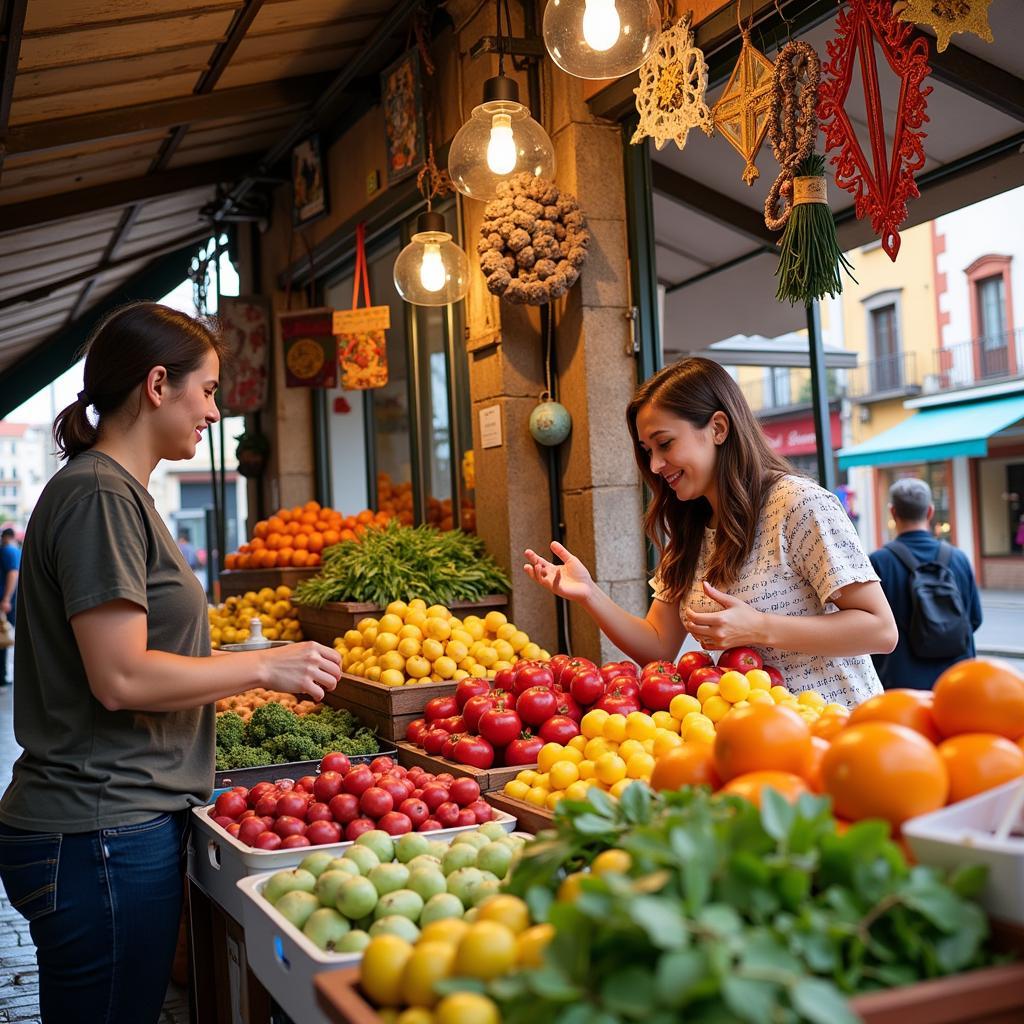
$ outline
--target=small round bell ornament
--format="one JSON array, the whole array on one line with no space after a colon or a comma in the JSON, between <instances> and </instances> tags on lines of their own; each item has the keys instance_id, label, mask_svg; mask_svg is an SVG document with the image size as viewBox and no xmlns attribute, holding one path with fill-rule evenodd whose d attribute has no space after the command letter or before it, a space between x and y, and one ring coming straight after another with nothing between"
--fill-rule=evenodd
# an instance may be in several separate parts
<instances>
[{"instance_id":1,"label":"small round bell ornament","mask_svg":"<svg viewBox=\"0 0 1024 1024\"><path fill-rule=\"evenodd\" d=\"M540 395L540 402L531 413L529 421L530 432L535 441L544 446L553 447L562 443L570 434L572 427L572 420L569 411L560 403L552 400L548 391Z\"/></svg>"}]
</instances>

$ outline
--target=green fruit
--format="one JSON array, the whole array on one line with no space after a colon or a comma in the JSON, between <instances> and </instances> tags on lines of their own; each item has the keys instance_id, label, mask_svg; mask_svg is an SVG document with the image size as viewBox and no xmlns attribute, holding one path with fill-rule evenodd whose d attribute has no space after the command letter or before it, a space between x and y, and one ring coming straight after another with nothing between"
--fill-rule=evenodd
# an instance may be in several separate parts
<instances>
[{"instance_id":1,"label":"green fruit","mask_svg":"<svg viewBox=\"0 0 1024 1024\"><path fill-rule=\"evenodd\" d=\"M499 841L510 846L515 851L520 849L526 844L526 840L523 836L511 834L507 834Z\"/></svg>"},{"instance_id":2,"label":"green fruit","mask_svg":"<svg viewBox=\"0 0 1024 1024\"><path fill-rule=\"evenodd\" d=\"M341 886L337 900L337 909L348 918L353 921L372 913L377 903L378 897L377 891L368 878L356 876L349 879Z\"/></svg>"},{"instance_id":3,"label":"green fruit","mask_svg":"<svg viewBox=\"0 0 1024 1024\"><path fill-rule=\"evenodd\" d=\"M442 859L442 871L447 877L458 870L476 866L477 851L474 846L464 843L452 845Z\"/></svg>"},{"instance_id":4,"label":"green fruit","mask_svg":"<svg viewBox=\"0 0 1024 1024\"><path fill-rule=\"evenodd\" d=\"M321 907L310 915L303 928L304 934L311 939L318 948L324 951L333 951L337 949L339 943L351 930L350 922L337 911L329 907Z\"/></svg>"},{"instance_id":5,"label":"green fruit","mask_svg":"<svg viewBox=\"0 0 1024 1024\"><path fill-rule=\"evenodd\" d=\"M368 875L369 871L381 863L380 859L373 850L366 846L354 845L345 852L344 858L349 860L357 865L361 875Z\"/></svg>"},{"instance_id":6,"label":"green fruit","mask_svg":"<svg viewBox=\"0 0 1024 1024\"><path fill-rule=\"evenodd\" d=\"M386 934L395 935L411 943L415 943L419 939L420 929L408 917L397 915L388 915L375 921L369 930L370 937L375 938L380 935Z\"/></svg>"},{"instance_id":7,"label":"green fruit","mask_svg":"<svg viewBox=\"0 0 1024 1024\"><path fill-rule=\"evenodd\" d=\"M418 894L426 902L437 894L446 892L446 879L440 868L423 867L411 872L408 878L407 887Z\"/></svg>"},{"instance_id":8,"label":"green fruit","mask_svg":"<svg viewBox=\"0 0 1024 1024\"><path fill-rule=\"evenodd\" d=\"M409 889L400 889L381 897L374 911L375 921L393 914L405 917L414 922L418 921L424 905L423 899L415 892Z\"/></svg>"},{"instance_id":9,"label":"green fruit","mask_svg":"<svg viewBox=\"0 0 1024 1024\"><path fill-rule=\"evenodd\" d=\"M341 889L347 881L359 876L353 874L348 871L335 869L328 869L321 874L317 882L316 894L322 906L336 909Z\"/></svg>"},{"instance_id":10,"label":"green fruit","mask_svg":"<svg viewBox=\"0 0 1024 1024\"><path fill-rule=\"evenodd\" d=\"M263 895L273 906L288 892L296 890L312 893L316 885L316 878L310 872L300 868L280 871L271 876L263 890Z\"/></svg>"},{"instance_id":11,"label":"green fruit","mask_svg":"<svg viewBox=\"0 0 1024 1024\"><path fill-rule=\"evenodd\" d=\"M394 842L395 854L398 860L402 863L407 864L417 857L428 854L430 847L430 840L420 833L407 833Z\"/></svg>"},{"instance_id":12,"label":"green fruit","mask_svg":"<svg viewBox=\"0 0 1024 1024\"><path fill-rule=\"evenodd\" d=\"M370 936L365 930L351 930L340 941L335 948L335 951L339 953L358 953L363 951L370 942Z\"/></svg>"},{"instance_id":13,"label":"green fruit","mask_svg":"<svg viewBox=\"0 0 1024 1024\"><path fill-rule=\"evenodd\" d=\"M449 848L449 843L438 840L431 840L429 853L441 860Z\"/></svg>"},{"instance_id":14,"label":"green fruit","mask_svg":"<svg viewBox=\"0 0 1024 1024\"><path fill-rule=\"evenodd\" d=\"M364 833L355 840L355 845L366 847L375 853L379 861L383 863L392 861L395 856L394 842L388 833L378 828Z\"/></svg>"},{"instance_id":15,"label":"green fruit","mask_svg":"<svg viewBox=\"0 0 1024 1024\"><path fill-rule=\"evenodd\" d=\"M411 871L402 863L383 863L371 869L367 876L376 888L378 895L383 896L389 893L406 887Z\"/></svg>"},{"instance_id":16,"label":"green fruit","mask_svg":"<svg viewBox=\"0 0 1024 1024\"><path fill-rule=\"evenodd\" d=\"M451 918L461 918L464 913L464 908L460 900L451 893L441 893L431 897L426 903L420 916L420 924L424 927L434 921Z\"/></svg>"},{"instance_id":17,"label":"green fruit","mask_svg":"<svg viewBox=\"0 0 1024 1024\"><path fill-rule=\"evenodd\" d=\"M343 856L334 858L330 863L326 870L336 870L343 871L352 875L356 875L361 874L359 866L352 860Z\"/></svg>"},{"instance_id":18,"label":"green fruit","mask_svg":"<svg viewBox=\"0 0 1024 1024\"><path fill-rule=\"evenodd\" d=\"M472 894L473 906L475 907L491 896L499 892L501 884L498 879L492 877L488 878L484 878L478 886L472 890Z\"/></svg>"},{"instance_id":19,"label":"green fruit","mask_svg":"<svg viewBox=\"0 0 1024 1024\"><path fill-rule=\"evenodd\" d=\"M490 844L491 840L476 830L457 834L453 840L453 846L456 844L468 844L479 850Z\"/></svg>"},{"instance_id":20,"label":"green fruit","mask_svg":"<svg viewBox=\"0 0 1024 1024\"><path fill-rule=\"evenodd\" d=\"M409 868L410 872L423 868L428 868L436 870L441 870L441 859L430 854L419 855L408 862L406 866Z\"/></svg>"},{"instance_id":21,"label":"green fruit","mask_svg":"<svg viewBox=\"0 0 1024 1024\"><path fill-rule=\"evenodd\" d=\"M313 893L302 890L292 890L281 897L275 905L275 909L290 922L298 928L302 929L310 917L320 906L319 901Z\"/></svg>"},{"instance_id":22,"label":"green fruit","mask_svg":"<svg viewBox=\"0 0 1024 1024\"><path fill-rule=\"evenodd\" d=\"M299 868L309 872L318 878L326 870L334 859L333 854L323 851L318 851L310 854L300 863Z\"/></svg>"},{"instance_id":23,"label":"green fruit","mask_svg":"<svg viewBox=\"0 0 1024 1024\"><path fill-rule=\"evenodd\" d=\"M494 842L478 852L477 859L477 865L481 870L490 872L499 879L505 878L513 857L513 851L507 846L499 842Z\"/></svg>"},{"instance_id":24,"label":"green fruit","mask_svg":"<svg viewBox=\"0 0 1024 1024\"><path fill-rule=\"evenodd\" d=\"M479 827L479 833L494 841L505 838L508 834L503 825L495 821L488 821Z\"/></svg>"},{"instance_id":25,"label":"green fruit","mask_svg":"<svg viewBox=\"0 0 1024 1024\"><path fill-rule=\"evenodd\" d=\"M447 885L448 891L458 897L462 904L468 908L474 906L476 901L475 896L476 891L484 882L483 873L477 868L472 866L458 869L449 875L447 879Z\"/></svg>"}]
</instances>

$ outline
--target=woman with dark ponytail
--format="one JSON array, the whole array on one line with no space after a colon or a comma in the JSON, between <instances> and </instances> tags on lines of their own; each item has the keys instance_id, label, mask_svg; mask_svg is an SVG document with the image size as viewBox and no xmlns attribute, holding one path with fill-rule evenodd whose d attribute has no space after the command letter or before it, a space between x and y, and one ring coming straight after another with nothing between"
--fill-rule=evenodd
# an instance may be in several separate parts
<instances>
[{"instance_id":1,"label":"woman with dark ponytail","mask_svg":"<svg viewBox=\"0 0 1024 1024\"><path fill-rule=\"evenodd\" d=\"M206 429L220 418L214 399L222 349L213 325L155 303L137 303L113 313L96 330L86 349L83 391L54 421L54 439L66 464L46 486L28 524L23 549L15 675L15 736L23 749L0 805L0 876L12 904L28 919L39 962L41 1011L44 1024L156 1024L168 983L182 904L182 855L188 810L209 800L214 773L215 701L257 685L319 699L335 686L341 672L337 652L312 642L252 653L211 657L205 594L156 509L146 485L158 461L192 459Z\"/></svg>"}]
</instances>

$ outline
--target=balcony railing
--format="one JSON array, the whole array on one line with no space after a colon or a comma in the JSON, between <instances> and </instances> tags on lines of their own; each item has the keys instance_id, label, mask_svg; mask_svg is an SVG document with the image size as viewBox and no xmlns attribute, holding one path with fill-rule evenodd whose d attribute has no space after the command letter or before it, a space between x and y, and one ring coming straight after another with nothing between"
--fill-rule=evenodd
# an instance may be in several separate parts
<instances>
[{"instance_id":1,"label":"balcony railing","mask_svg":"<svg viewBox=\"0 0 1024 1024\"><path fill-rule=\"evenodd\" d=\"M750 380L741 384L741 388L753 412L760 416L775 414L782 411L811 405L812 399L809 371L802 369L792 369L787 382L777 380L770 383L763 379ZM832 400L842 396L842 390L839 386L836 371L829 368L826 375L828 399Z\"/></svg>"},{"instance_id":2,"label":"balcony railing","mask_svg":"<svg viewBox=\"0 0 1024 1024\"><path fill-rule=\"evenodd\" d=\"M1024 376L1024 327L1013 330L942 348L935 352L933 371L925 381L925 389L932 392L1006 380Z\"/></svg>"},{"instance_id":3,"label":"balcony railing","mask_svg":"<svg viewBox=\"0 0 1024 1024\"><path fill-rule=\"evenodd\" d=\"M848 373L846 393L851 399L864 399L888 395L905 394L920 390L922 382L918 373L916 352L903 352L864 363Z\"/></svg>"}]
</instances>

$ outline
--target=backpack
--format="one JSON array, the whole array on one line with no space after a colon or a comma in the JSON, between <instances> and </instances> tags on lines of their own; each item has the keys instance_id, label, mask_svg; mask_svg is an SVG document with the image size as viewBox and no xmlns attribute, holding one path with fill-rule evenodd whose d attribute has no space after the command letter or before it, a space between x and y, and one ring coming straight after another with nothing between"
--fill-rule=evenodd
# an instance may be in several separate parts
<instances>
[{"instance_id":1,"label":"backpack","mask_svg":"<svg viewBox=\"0 0 1024 1024\"><path fill-rule=\"evenodd\" d=\"M950 568L953 547L941 539L935 561L921 562L906 545L896 539L885 545L909 570L912 611L908 640L910 648L915 656L926 659L946 659L964 655L968 650L972 631L968 613L956 579Z\"/></svg>"}]
</instances>

